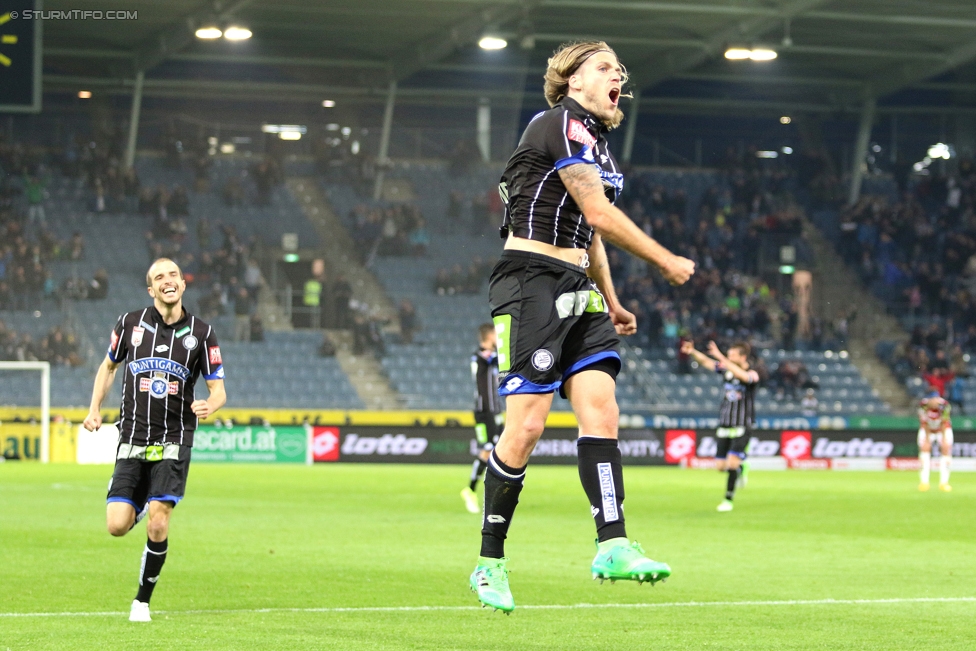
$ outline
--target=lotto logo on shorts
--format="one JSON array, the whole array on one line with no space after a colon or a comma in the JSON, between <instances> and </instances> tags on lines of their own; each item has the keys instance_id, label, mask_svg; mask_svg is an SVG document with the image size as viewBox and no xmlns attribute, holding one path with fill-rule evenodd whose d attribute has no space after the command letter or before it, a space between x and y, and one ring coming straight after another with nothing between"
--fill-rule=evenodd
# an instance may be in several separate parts
<instances>
[{"instance_id":1,"label":"lotto logo on shorts","mask_svg":"<svg viewBox=\"0 0 976 651\"><path fill-rule=\"evenodd\" d=\"M313 427L313 440L312 444L313 452L313 460L316 462L331 462L339 460L340 452L339 443L340 439L338 427Z\"/></svg>"},{"instance_id":2,"label":"lotto logo on shorts","mask_svg":"<svg viewBox=\"0 0 976 651\"><path fill-rule=\"evenodd\" d=\"M222 361L220 349L217 345L213 347L209 347L209 359L211 365L222 364Z\"/></svg>"},{"instance_id":3,"label":"lotto logo on shorts","mask_svg":"<svg viewBox=\"0 0 976 651\"><path fill-rule=\"evenodd\" d=\"M696 434L694 430L666 430L665 437L665 462L669 464L677 464L684 460L694 456L696 444Z\"/></svg>"},{"instance_id":4,"label":"lotto logo on shorts","mask_svg":"<svg viewBox=\"0 0 976 651\"><path fill-rule=\"evenodd\" d=\"M781 434L781 455L788 460L807 459L811 458L812 444L812 439L810 431L783 431Z\"/></svg>"},{"instance_id":5,"label":"lotto logo on shorts","mask_svg":"<svg viewBox=\"0 0 976 651\"><path fill-rule=\"evenodd\" d=\"M610 463L597 463L598 475L602 499L602 507L604 518L604 522L610 522L619 520L619 516L616 503L615 487Z\"/></svg>"}]
</instances>

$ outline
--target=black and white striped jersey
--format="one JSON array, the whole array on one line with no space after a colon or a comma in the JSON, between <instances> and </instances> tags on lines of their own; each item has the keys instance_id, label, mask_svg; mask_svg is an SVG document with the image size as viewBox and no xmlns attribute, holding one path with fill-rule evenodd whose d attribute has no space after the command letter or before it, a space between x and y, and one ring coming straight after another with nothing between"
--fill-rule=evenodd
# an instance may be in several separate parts
<instances>
[{"instance_id":1,"label":"black and white striped jersey","mask_svg":"<svg viewBox=\"0 0 976 651\"><path fill-rule=\"evenodd\" d=\"M194 386L198 375L207 380L224 379L224 373L219 345L213 327L184 310L183 317L172 325L167 325L154 306L121 315L112 333L107 356L119 366L123 376L122 401L119 424L120 442L140 446L164 443L176 443L192 447L197 420L190 407L194 399Z\"/></svg>"},{"instance_id":2,"label":"black and white striped jersey","mask_svg":"<svg viewBox=\"0 0 976 651\"><path fill-rule=\"evenodd\" d=\"M755 396L760 377L756 371L748 370L749 382L743 382L733 376L731 372L717 364L716 372L722 375L724 380L724 391L723 398L720 408L719 427L743 427L749 430L754 428L756 415L755 408Z\"/></svg>"},{"instance_id":3,"label":"black and white striped jersey","mask_svg":"<svg viewBox=\"0 0 976 651\"><path fill-rule=\"evenodd\" d=\"M471 356L471 367L472 375L476 385L474 413L480 413L499 414L504 410L502 400L498 393L499 385L499 370L497 353L491 352L486 355L485 351L479 350Z\"/></svg>"},{"instance_id":4,"label":"black and white striped jersey","mask_svg":"<svg viewBox=\"0 0 976 651\"><path fill-rule=\"evenodd\" d=\"M548 243L559 247L588 249L593 238L593 230L567 191L558 173L560 169L575 164L594 165L602 177L605 194L611 202L615 202L623 187L623 176L615 159L609 150L602 123L573 99L564 98L551 109L538 114L529 123L501 178L499 191L506 210L501 235L504 239L511 233L518 237Z\"/></svg>"}]
</instances>

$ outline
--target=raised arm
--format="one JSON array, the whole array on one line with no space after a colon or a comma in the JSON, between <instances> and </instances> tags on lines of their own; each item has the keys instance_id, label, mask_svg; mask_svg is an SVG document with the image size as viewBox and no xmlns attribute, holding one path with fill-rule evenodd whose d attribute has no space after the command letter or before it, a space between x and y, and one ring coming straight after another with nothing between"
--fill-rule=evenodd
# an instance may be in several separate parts
<instances>
[{"instance_id":1,"label":"raised arm","mask_svg":"<svg viewBox=\"0 0 976 651\"><path fill-rule=\"evenodd\" d=\"M83 422L83 426L90 431L94 431L100 428L102 421L100 410L103 402L113 383L119 363L114 362L107 355L98 369L94 383L89 412Z\"/></svg>"},{"instance_id":2,"label":"raised arm","mask_svg":"<svg viewBox=\"0 0 976 651\"><path fill-rule=\"evenodd\" d=\"M705 354L695 349L692 341L684 341L681 347L681 353L689 355L700 365L710 371L715 371L716 367L716 362Z\"/></svg>"},{"instance_id":3,"label":"raised arm","mask_svg":"<svg viewBox=\"0 0 976 651\"><path fill-rule=\"evenodd\" d=\"M759 376L757 372L753 370L746 370L731 361L723 354L714 341L710 341L708 345L708 354L713 358L726 370L730 371L735 378L746 384L753 384L759 381Z\"/></svg>"},{"instance_id":4,"label":"raised arm","mask_svg":"<svg viewBox=\"0 0 976 651\"><path fill-rule=\"evenodd\" d=\"M561 180L589 223L602 237L632 254L658 267L664 278L674 285L680 285L688 281L695 271L695 265L693 261L672 253L648 236L606 198L599 173L593 165L580 163L566 166L558 170Z\"/></svg>"}]
</instances>

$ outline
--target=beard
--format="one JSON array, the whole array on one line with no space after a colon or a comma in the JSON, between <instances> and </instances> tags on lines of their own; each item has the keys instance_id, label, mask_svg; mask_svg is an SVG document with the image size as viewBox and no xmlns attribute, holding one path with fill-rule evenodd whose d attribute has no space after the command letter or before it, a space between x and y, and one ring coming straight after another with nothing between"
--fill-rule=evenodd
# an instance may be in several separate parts
<instances>
[{"instance_id":1,"label":"beard","mask_svg":"<svg viewBox=\"0 0 976 651\"><path fill-rule=\"evenodd\" d=\"M616 106L612 117L608 119L604 117L599 118L601 122L608 130L612 130L620 126L625 117L623 111L618 107Z\"/></svg>"}]
</instances>

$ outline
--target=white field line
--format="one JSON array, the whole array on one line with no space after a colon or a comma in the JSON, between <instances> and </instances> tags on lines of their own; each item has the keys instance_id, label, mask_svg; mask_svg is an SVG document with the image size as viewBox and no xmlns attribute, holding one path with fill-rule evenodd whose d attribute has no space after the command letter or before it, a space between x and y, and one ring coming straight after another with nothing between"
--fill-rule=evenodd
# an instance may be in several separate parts
<instances>
[{"instance_id":1,"label":"white field line","mask_svg":"<svg viewBox=\"0 0 976 651\"><path fill-rule=\"evenodd\" d=\"M927 603L976 603L976 597L920 597L914 598L864 599L773 600L739 601L700 601L622 604L617 603L601 604L576 604L526 605L517 606L517 610L572 610L595 609L641 609L776 606L881 605ZM386 607L346 607L290 608L224 609L196 610L153 610L154 615L258 614L263 613L355 613L400 612L478 611L480 606L390 606ZM111 617L128 615L126 611L93 611L89 612L38 612L34 613L0 612L1 618L76 617Z\"/></svg>"}]
</instances>

